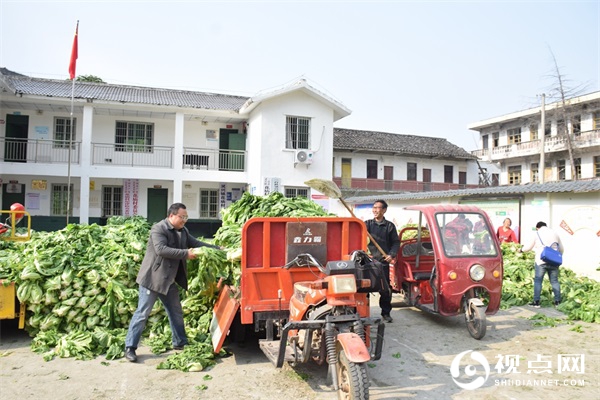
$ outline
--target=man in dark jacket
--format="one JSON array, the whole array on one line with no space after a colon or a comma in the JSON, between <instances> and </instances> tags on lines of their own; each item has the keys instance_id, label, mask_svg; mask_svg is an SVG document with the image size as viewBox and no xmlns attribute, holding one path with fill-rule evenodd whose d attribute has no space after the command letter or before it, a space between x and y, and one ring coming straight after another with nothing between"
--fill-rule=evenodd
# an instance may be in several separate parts
<instances>
[{"instance_id":1,"label":"man in dark jacket","mask_svg":"<svg viewBox=\"0 0 600 400\"><path fill-rule=\"evenodd\" d=\"M372 211L375 218L365 221L367 230L381 248L388 255L384 256L373 243L369 243L368 247L370 252L374 259L381 262L383 267L383 274L387 281L389 287L390 279L389 273L390 265L396 258L399 249L400 243L396 227L393 222L386 220L384 216L388 206L384 200L378 200L374 202ZM385 290L380 293L380 299L381 315L385 322L394 322L390 314L392 309L391 300L392 299L390 290Z\"/></svg>"},{"instance_id":2,"label":"man in dark jacket","mask_svg":"<svg viewBox=\"0 0 600 400\"><path fill-rule=\"evenodd\" d=\"M136 350L150 314L157 299L161 301L165 308L171 326L173 349L180 350L188 343L184 325L183 313L177 285L187 290L187 260L197 258L191 249L204 246L215 248L219 247L202 242L193 237L184 226L188 218L186 207L181 203L174 203L169 207L167 218L153 225L148 242L146 253L136 280L139 285L139 292L138 307L133 315L125 341L125 358L133 363L137 361Z\"/></svg>"}]
</instances>

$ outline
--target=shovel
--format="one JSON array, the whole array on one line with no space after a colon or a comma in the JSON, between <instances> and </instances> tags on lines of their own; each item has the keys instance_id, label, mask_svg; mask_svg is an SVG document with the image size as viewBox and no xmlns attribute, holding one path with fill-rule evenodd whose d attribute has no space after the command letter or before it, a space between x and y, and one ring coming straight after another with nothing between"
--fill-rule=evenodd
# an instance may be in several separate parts
<instances>
[{"instance_id":1,"label":"shovel","mask_svg":"<svg viewBox=\"0 0 600 400\"><path fill-rule=\"evenodd\" d=\"M350 213L352 217L357 218L352 210L344 200L341 192L337 185L332 181L328 180L316 179L312 179L304 182L307 186L320 192L332 198L338 199ZM370 240L384 257L388 256L387 254L380 246L371 235L367 230L367 234Z\"/></svg>"}]
</instances>

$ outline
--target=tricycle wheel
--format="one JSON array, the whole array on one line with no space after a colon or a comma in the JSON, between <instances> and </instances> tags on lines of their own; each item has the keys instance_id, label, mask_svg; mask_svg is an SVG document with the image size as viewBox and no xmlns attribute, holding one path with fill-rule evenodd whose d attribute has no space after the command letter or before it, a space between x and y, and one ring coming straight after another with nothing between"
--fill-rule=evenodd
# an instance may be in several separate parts
<instances>
[{"instance_id":1,"label":"tricycle wheel","mask_svg":"<svg viewBox=\"0 0 600 400\"><path fill-rule=\"evenodd\" d=\"M343 349L338 353L338 382L339 386L338 393L338 398L341 400L365 400L369 399L369 383L365 363L353 363L348 360Z\"/></svg>"},{"instance_id":2,"label":"tricycle wheel","mask_svg":"<svg viewBox=\"0 0 600 400\"><path fill-rule=\"evenodd\" d=\"M478 340L484 337L486 332L486 316L484 307L479 307L473 303L467 302L465 309L465 318L468 331L470 335L474 338Z\"/></svg>"}]
</instances>

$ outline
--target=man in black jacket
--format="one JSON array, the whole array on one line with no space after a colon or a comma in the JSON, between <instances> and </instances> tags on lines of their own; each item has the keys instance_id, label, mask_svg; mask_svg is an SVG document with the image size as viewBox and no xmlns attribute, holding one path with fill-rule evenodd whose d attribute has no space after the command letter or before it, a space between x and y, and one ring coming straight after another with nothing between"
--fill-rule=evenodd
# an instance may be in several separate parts
<instances>
[{"instance_id":1,"label":"man in black jacket","mask_svg":"<svg viewBox=\"0 0 600 400\"><path fill-rule=\"evenodd\" d=\"M390 265L396 258L399 249L400 243L396 227L393 222L386 220L384 215L388 207L387 203L383 200L378 200L374 202L372 210L374 218L365 222L368 232L387 255L385 256L381 253L373 243L369 243L368 248L373 258L382 263L383 267L383 273L389 285L390 281L390 275L389 273ZM385 322L394 322L390 314L392 309L391 300L392 299L390 290L385 290L380 293L380 299L381 315Z\"/></svg>"},{"instance_id":2,"label":"man in black jacket","mask_svg":"<svg viewBox=\"0 0 600 400\"><path fill-rule=\"evenodd\" d=\"M139 292L138 307L133 315L125 341L125 358L133 363L137 361L136 350L150 314L157 298L163 303L168 316L172 333L173 349L180 350L188 343L184 325L183 313L177 285L187 291L187 260L197 258L191 249L204 246L215 248L219 247L202 242L191 236L185 225L188 219L188 215L185 205L181 203L174 203L169 207L167 218L153 225L148 242L145 256L136 280L139 285Z\"/></svg>"}]
</instances>

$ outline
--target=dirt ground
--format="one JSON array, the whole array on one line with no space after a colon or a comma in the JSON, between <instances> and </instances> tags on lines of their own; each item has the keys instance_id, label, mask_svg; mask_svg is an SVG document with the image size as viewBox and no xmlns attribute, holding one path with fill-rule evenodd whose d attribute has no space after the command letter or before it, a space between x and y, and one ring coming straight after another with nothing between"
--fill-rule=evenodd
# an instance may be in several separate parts
<instances>
[{"instance_id":1,"label":"dirt ground","mask_svg":"<svg viewBox=\"0 0 600 400\"><path fill-rule=\"evenodd\" d=\"M596 400L600 398L600 324L564 324L554 327L535 327L529 318L538 312L551 317L562 317L562 313L552 308L533 309L528 307L515 307L488 317L488 329L485 337L478 342L469 336L462 317L445 318L424 313L414 308L399 307L397 303L392 313L395 322L386 325L384 348L381 360L368 363L368 373L371 381L370 398L375 400L392 399L561 399ZM259 399L263 400L298 399L337 399L336 393L327 385L326 369L312 364L304 364L294 369L288 366L277 370L260 351L255 339L241 345L230 345L231 357L220 359L217 365L207 371L190 373L156 369L156 365L169 354L153 355L144 345L138 349L139 361L136 365L123 360L107 361L102 356L90 361L58 359L47 362L30 350L30 338L22 331L17 331L12 320L0 322L0 396L4 399L60 399L71 400L110 399L178 400L199 399ZM484 383L473 389L461 388L473 382L478 378ZM467 352L457 363L453 378L452 361L463 352ZM377 316L380 310L374 305L371 312ZM484 366L487 362L489 369L487 376Z\"/></svg>"}]
</instances>

